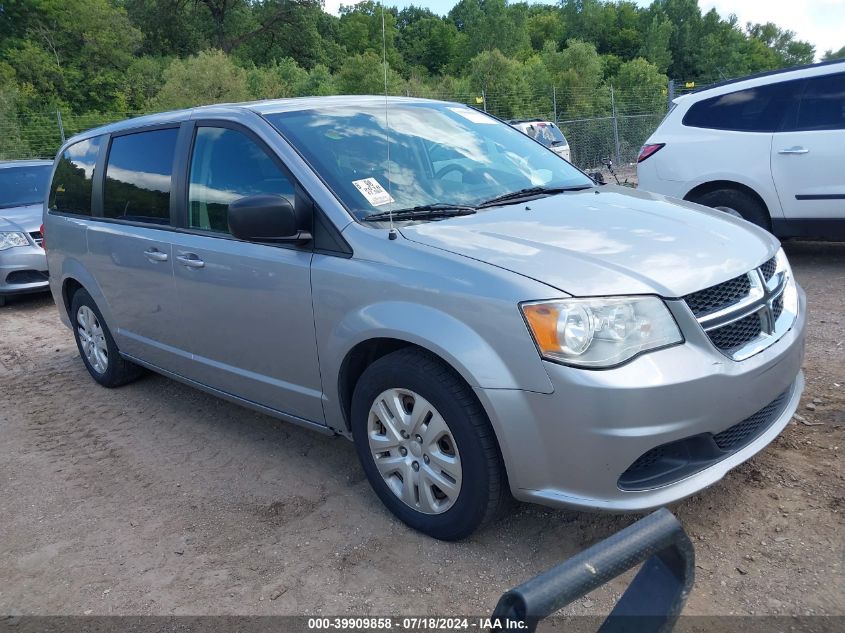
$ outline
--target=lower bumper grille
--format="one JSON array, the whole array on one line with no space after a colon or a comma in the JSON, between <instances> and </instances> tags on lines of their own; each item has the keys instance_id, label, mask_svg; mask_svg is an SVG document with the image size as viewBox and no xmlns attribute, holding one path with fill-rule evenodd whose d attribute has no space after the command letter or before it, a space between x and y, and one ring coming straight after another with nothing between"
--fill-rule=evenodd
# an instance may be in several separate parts
<instances>
[{"instance_id":1,"label":"lower bumper grille","mask_svg":"<svg viewBox=\"0 0 845 633\"><path fill-rule=\"evenodd\" d=\"M770 403L755 413L718 434L705 433L674 441L651 449L638 458L619 478L618 485L621 490L645 490L673 483L702 470L741 450L765 432L782 414L792 392L792 386Z\"/></svg>"},{"instance_id":2,"label":"lower bumper grille","mask_svg":"<svg viewBox=\"0 0 845 633\"><path fill-rule=\"evenodd\" d=\"M49 281L48 272L33 270L17 270L9 273L6 278L6 283L9 285L22 285Z\"/></svg>"}]
</instances>

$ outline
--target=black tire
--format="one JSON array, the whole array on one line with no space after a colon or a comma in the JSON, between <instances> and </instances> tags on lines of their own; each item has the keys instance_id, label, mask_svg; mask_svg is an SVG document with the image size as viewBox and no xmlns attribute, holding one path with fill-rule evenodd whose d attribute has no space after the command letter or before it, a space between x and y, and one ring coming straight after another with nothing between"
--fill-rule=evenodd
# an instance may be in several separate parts
<instances>
[{"instance_id":1,"label":"black tire","mask_svg":"<svg viewBox=\"0 0 845 633\"><path fill-rule=\"evenodd\" d=\"M4 295L0 295L0 307L1 307L5 306L6 302L6 296Z\"/></svg>"},{"instance_id":2,"label":"black tire","mask_svg":"<svg viewBox=\"0 0 845 633\"><path fill-rule=\"evenodd\" d=\"M450 541L462 539L500 515L507 507L511 499L504 465L492 427L474 393L453 370L431 354L414 348L406 348L382 357L367 368L358 381L354 391L352 403L352 432L360 461L372 487L383 503L401 520L411 527L437 539ZM439 514L425 514L404 503L390 488L377 469L369 444L367 432L370 408L377 397L387 389L409 389L429 401L446 422L457 446L462 470L462 483L453 506Z\"/></svg>"},{"instance_id":3,"label":"black tire","mask_svg":"<svg viewBox=\"0 0 845 633\"><path fill-rule=\"evenodd\" d=\"M74 294L71 300L70 318L73 328L74 336L80 356L92 378L102 386L112 388L126 384L138 378L143 372L142 368L122 358L116 344L104 319L96 304L87 291L79 288ZM92 365L84 353L77 321L77 316L82 306L87 306L95 315L102 330L107 348L108 362L105 372L98 372Z\"/></svg>"},{"instance_id":4,"label":"black tire","mask_svg":"<svg viewBox=\"0 0 845 633\"><path fill-rule=\"evenodd\" d=\"M744 219L771 232L771 219L765 207L758 199L744 191L733 189L718 189L696 197L693 202L714 208L732 209Z\"/></svg>"}]
</instances>

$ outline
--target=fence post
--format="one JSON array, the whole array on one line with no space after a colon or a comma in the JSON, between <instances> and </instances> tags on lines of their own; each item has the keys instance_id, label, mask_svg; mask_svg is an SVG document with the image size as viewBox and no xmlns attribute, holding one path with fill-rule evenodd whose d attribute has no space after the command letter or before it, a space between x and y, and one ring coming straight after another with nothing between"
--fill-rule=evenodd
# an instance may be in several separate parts
<instances>
[{"instance_id":1,"label":"fence post","mask_svg":"<svg viewBox=\"0 0 845 633\"><path fill-rule=\"evenodd\" d=\"M617 112L615 104L615 99L613 87L611 83L610 90L613 128L615 152L616 154L616 161L617 165L621 165L621 151L618 130L618 123Z\"/></svg>"},{"instance_id":2,"label":"fence post","mask_svg":"<svg viewBox=\"0 0 845 633\"><path fill-rule=\"evenodd\" d=\"M487 106L486 89L482 89L482 94L483 108L484 112L487 112Z\"/></svg>"},{"instance_id":3,"label":"fence post","mask_svg":"<svg viewBox=\"0 0 845 633\"><path fill-rule=\"evenodd\" d=\"M64 144L66 139L65 136L61 114L59 109L57 109L56 112L58 126L60 133L61 143Z\"/></svg>"},{"instance_id":4,"label":"fence post","mask_svg":"<svg viewBox=\"0 0 845 633\"><path fill-rule=\"evenodd\" d=\"M674 79L668 79L668 87L667 92L668 98L667 109L672 107L672 103L675 97L675 84Z\"/></svg>"},{"instance_id":5,"label":"fence post","mask_svg":"<svg viewBox=\"0 0 845 633\"><path fill-rule=\"evenodd\" d=\"M554 122L557 123L558 116L557 115L556 91L557 90L555 86L552 87L553 93L553 106Z\"/></svg>"}]
</instances>

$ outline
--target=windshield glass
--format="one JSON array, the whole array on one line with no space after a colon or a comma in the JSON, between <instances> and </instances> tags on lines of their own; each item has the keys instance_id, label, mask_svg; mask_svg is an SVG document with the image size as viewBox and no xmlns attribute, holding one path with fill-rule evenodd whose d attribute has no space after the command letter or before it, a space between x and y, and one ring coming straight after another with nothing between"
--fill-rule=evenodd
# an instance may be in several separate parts
<instances>
[{"instance_id":1,"label":"windshield glass","mask_svg":"<svg viewBox=\"0 0 845 633\"><path fill-rule=\"evenodd\" d=\"M567 143L562 133L556 125L550 122L535 122L527 125L525 131L527 135L533 138L542 144L547 147L554 145L563 145Z\"/></svg>"},{"instance_id":2,"label":"windshield glass","mask_svg":"<svg viewBox=\"0 0 845 633\"><path fill-rule=\"evenodd\" d=\"M536 186L555 188L585 187L593 184L585 175L514 128L471 108L450 104L425 103L401 104L391 103L388 112L390 142L388 148L384 106L329 106L308 110L270 114L265 116L301 154L330 187L346 207L360 220L371 214L434 204L475 205L500 195Z\"/></svg>"},{"instance_id":3,"label":"windshield glass","mask_svg":"<svg viewBox=\"0 0 845 633\"><path fill-rule=\"evenodd\" d=\"M29 205L41 203L44 199L49 185L48 181L50 174L50 165L12 167L0 168L0 208L5 208Z\"/></svg>"}]
</instances>

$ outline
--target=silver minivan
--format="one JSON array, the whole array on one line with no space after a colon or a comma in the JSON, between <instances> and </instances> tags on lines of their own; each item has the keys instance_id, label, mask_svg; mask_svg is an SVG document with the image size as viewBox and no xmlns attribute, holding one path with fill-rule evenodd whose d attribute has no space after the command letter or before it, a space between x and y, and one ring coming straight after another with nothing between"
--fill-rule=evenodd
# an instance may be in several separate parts
<instances>
[{"instance_id":1,"label":"silver minivan","mask_svg":"<svg viewBox=\"0 0 845 633\"><path fill-rule=\"evenodd\" d=\"M143 117L96 129L70 139L57 154L44 216L50 283L62 320L73 329L83 362L95 381L109 388L130 382L146 368L293 423L352 439L372 488L388 508L409 525L439 539L460 539L498 515L511 497L549 506L639 512L681 499L715 482L770 443L789 421L801 395L806 301L774 236L748 223L707 208L625 188L598 186L578 170L507 124L463 105L417 99L373 97L323 97L213 106Z\"/></svg>"}]
</instances>

